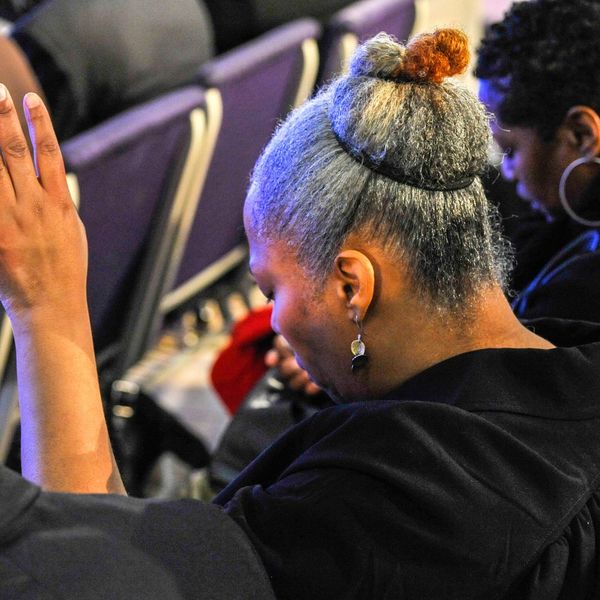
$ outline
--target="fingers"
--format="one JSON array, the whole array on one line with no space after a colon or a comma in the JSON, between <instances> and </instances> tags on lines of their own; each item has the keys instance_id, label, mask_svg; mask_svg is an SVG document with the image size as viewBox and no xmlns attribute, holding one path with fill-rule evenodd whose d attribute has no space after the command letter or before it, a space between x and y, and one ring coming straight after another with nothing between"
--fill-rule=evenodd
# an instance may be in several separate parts
<instances>
[{"instance_id":1,"label":"fingers","mask_svg":"<svg viewBox=\"0 0 600 600\"><path fill-rule=\"evenodd\" d=\"M8 90L4 85L0 83L0 146L12 185L17 196L28 192L38 185L36 174L25 136L20 125L18 115Z\"/></svg>"},{"instance_id":2,"label":"fingers","mask_svg":"<svg viewBox=\"0 0 600 600\"><path fill-rule=\"evenodd\" d=\"M293 352L289 344L285 338L281 335L278 335L274 338L273 347L279 354L281 358L285 358L293 355Z\"/></svg>"},{"instance_id":3,"label":"fingers","mask_svg":"<svg viewBox=\"0 0 600 600\"><path fill-rule=\"evenodd\" d=\"M282 361L294 355L287 341L280 335L275 335L273 342L273 347L265 354L265 363L267 367L275 367Z\"/></svg>"},{"instance_id":4,"label":"fingers","mask_svg":"<svg viewBox=\"0 0 600 600\"><path fill-rule=\"evenodd\" d=\"M273 347L265 354L265 364L269 367L276 367L280 375L291 389L303 392L308 395L315 395L320 393L321 389L310 378L309 374L299 366L291 349L287 341L280 334L274 338Z\"/></svg>"},{"instance_id":5,"label":"fingers","mask_svg":"<svg viewBox=\"0 0 600 600\"><path fill-rule=\"evenodd\" d=\"M300 368L294 358L289 358L281 362L279 366L281 375L285 378L289 387L294 390L302 392L308 395L315 395L321 392L320 387L315 384L311 379L309 374L304 370Z\"/></svg>"},{"instance_id":6,"label":"fingers","mask_svg":"<svg viewBox=\"0 0 600 600\"><path fill-rule=\"evenodd\" d=\"M278 364L279 360L279 354L277 350L273 349L271 349L266 353L265 358L265 365L270 368L274 367Z\"/></svg>"},{"instance_id":7,"label":"fingers","mask_svg":"<svg viewBox=\"0 0 600 600\"><path fill-rule=\"evenodd\" d=\"M34 151L35 163L42 186L51 194L65 194L67 190L64 165L58 141L47 109L38 95L34 93L28 93L24 98L24 108L29 127L29 133Z\"/></svg>"}]
</instances>

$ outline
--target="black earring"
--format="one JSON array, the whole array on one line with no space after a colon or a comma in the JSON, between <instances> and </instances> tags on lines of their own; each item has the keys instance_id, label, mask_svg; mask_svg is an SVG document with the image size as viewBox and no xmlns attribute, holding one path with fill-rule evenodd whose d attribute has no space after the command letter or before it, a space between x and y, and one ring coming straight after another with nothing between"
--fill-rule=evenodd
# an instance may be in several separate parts
<instances>
[{"instance_id":1,"label":"black earring","mask_svg":"<svg viewBox=\"0 0 600 600\"><path fill-rule=\"evenodd\" d=\"M355 372L365 366L368 360L366 353L366 346L362 339L362 323L356 314L355 318L355 322L358 328L358 333L357 338L351 344L351 350L353 357L351 367L352 372Z\"/></svg>"}]
</instances>

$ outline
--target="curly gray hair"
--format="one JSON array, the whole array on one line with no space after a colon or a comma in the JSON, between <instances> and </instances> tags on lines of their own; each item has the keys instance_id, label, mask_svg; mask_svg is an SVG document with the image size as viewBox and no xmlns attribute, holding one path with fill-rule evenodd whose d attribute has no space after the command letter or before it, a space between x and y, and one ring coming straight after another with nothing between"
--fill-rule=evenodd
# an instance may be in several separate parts
<instances>
[{"instance_id":1,"label":"curly gray hair","mask_svg":"<svg viewBox=\"0 0 600 600\"><path fill-rule=\"evenodd\" d=\"M442 30L415 39L405 47L386 34L380 34L359 47L352 60L349 71L296 111L281 125L255 166L248 195L252 198L251 224L257 235L266 240L285 240L296 254L299 262L315 279L323 281L330 272L336 256L349 234L360 233L406 263L419 295L439 308L458 310L482 287L497 284L504 286L511 263L511 250L500 234L498 213L487 201L479 176L487 169L490 138L487 113L475 97L458 84L440 76L440 62L443 76L457 73L457 53L467 46L463 34L455 30Z\"/></svg>"}]
</instances>

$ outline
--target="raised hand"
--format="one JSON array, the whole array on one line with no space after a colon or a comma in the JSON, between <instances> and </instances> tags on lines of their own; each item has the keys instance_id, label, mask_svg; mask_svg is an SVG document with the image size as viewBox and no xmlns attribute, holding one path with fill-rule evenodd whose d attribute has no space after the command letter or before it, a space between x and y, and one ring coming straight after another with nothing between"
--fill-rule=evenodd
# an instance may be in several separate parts
<instances>
[{"instance_id":1,"label":"raised hand","mask_svg":"<svg viewBox=\"0 0 600 600\"><path fill-rule=\"evenodd\" d=\"M20 126L12 99L4 86L0 84L0 145L3 159L0 163L0 299L10 317L15 329L28 325L31 319L40 318L44 319L65 317L73 310L81 310L85 305L85 283L87 263L87 247L83 228L69 194L60 150L47 110L37 95L31 93L25 96L25 112L29 123L31 142L35 155L32 159L25 136Z\"/></svg>"},{"instance_id":2,"label":"raised hand","mask_svg":"<svg viewBox=\"0 0 600 600\"><path fill-rule=\"evenodd\" d=\"M75 492L125 492L112 454L99 390L86 296L87 245L83 228L69 194L60 149L45 106L35 94L27 94L24 102L34 156L30 154L12 99L5 86L0 84L0 273L0 299L11 320L15 336L22 439L22 474L49 490Z\"/></svg>"}]
</instances>

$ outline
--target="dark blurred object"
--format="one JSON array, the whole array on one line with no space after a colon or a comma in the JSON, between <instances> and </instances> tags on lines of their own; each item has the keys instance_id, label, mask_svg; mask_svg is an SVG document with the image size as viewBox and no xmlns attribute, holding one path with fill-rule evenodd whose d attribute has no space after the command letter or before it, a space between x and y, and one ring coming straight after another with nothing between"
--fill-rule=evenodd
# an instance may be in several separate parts
<instances>
[{"instance_id":1,"label":"dark blurred object","mask_svg":"<svg viewBox=\"0 0 600 600\"><path fill-rule=\"evenodd\" d=\"M277 377L276 370L272 369L267 372L248 395L230 423L213 455L209 468L209 480L213 492L218 493L266 448L287 430L318 411L333 404L330 398L324 393L308 396L290 389Z\"/></svg>"},{"instance_id":2,"label":"dark blurred object","mask_svg":"<svg viewBox=\"0 0 600 600\"><path fill-rule=\"evenodd\" d=\"M519 318L537 318L550 314L557 317L596 322L600 319L600 309L598 301L600 297L600 282L597 277L590 277L590 273L594 273L600 254L600 233L596 230L588 230L567 244L548 261L536 276L520 293L513 303L513 310Z\"/></svg>"},{"instance_id":3,"label":"dark blurred object","mask_svg":"<svg viewBox=\"0 0 600 600\"><path fill-rule=\"evenodd\" d=\"M213 33L208 12L200 0L173 0L167 3L157 0L128 0L124 3L113 0L87 0L83 2L68 0L46 0L15 21L11 35L25 53L45 92L59 139L63 140L91 127L128 108L168 91L192 82L200 65L213 56Z\"/></svg>"},{"instance_id":4,"label":"dark blurred object","mask_svg":"<svg viewBox=\"0 0 600 600\"><path fill-rule=\"evenodd\" d=\"M2 0L0 3L0 17L8 21L14 21L26 13L32 8L39 4L44 0Z\"/></svg>"},{"instance_id":5,"label":"dark blurred object","mask_svg":"<svg viewBox=\"0 0 600 600\"><path fill-rule=\"evenodd\" d=\"M325 22L334 12L352 3L352 0L305 0L298 2L292 2L288 0L204 0L211 15L214 27L217 52L221 53L252 39L282 24L304 17L312 17Z\"/></svg>"},{"instance_id":6,"label":"dark blurred object","mask_svg":"<svg viewBox=\"0 0 600 600\"><path fill-rule=\"evenodd\" d=\"M197 469L205 467L209 461L208 451L202 442L172 415L160 407L151 396L131 386L120 386L121 382L117 381L113 386L112 413L111 417L113 446L117 452L116 457L123 480L130 496L142 496L148 475L158 458L166 452L171 452L184 462Z\"/></svg>"}]
</instances>

